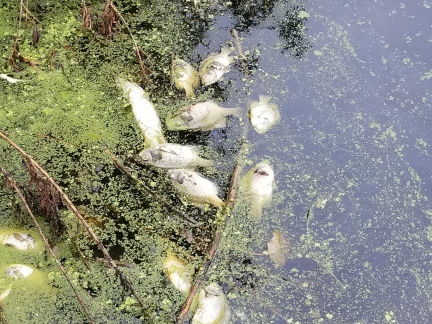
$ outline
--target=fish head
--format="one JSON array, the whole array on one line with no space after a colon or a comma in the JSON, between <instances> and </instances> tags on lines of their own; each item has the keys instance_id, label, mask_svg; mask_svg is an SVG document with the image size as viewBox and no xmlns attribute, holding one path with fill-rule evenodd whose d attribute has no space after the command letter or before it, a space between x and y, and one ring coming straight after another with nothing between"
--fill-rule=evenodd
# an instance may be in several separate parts
<instances>
[{"instance_id":1,"label":"fish head","mask_svg":"<svg viewBox=\"0 0 432 324\"><path fill-rule=\"evenodd\" d=\"M219 285L215 283L212 283L208 285L203 289L205 293L205 297L213 296L217 296L221 295L222 291L222 289Z\"/></svg>"},{"instance_id":2,"label":"fish head","mask_svg":"<svg viewBox=\"0 0 432 324\"><path fill-rule=\"evenodd\" d=\"M213 64L207 68L205 73L201 75L201 80L204 86L207 86L212 84L218 81L223 75L225 71L218 66L220 65L214 64Z\"/></svg>"},{"instance_id":3,"label":"fish head","mask_svg":"<svg viewBox=\"0 0 432 324\"><path fill-rule=\"evenodd\" d=\"M264 162L262 162L257 165L254 171L254 176L259 177L267 177L274 178L274 172L271 166L268 164Z\"/></svg>"},{"instance_id":4,"label":"fish head","mask_svg":"<svg viewBox=\"0 0 432 324\"><path fill-rule=\"evenodd\" d=\"M190 106L188 106L175 113L171 116L167 118L166 122L167 126L169 129L180 130L187 129L189 128L189 124L193 119L193 117L190 112Z\"/></svg>"},{"instance_id":5,"label":"fish head","mask_svg":"<svg viewBox=\"0 0 432 324\"><path fill-rule=\"evenodd\" d=\"M147 163L152 161L152 155L150 151L150 149L146 149L142 151L138 154L138 161L143 163Z\"/></svg>"},{"instance_id":6,"label":"fish head","mask_svg":"<svg viewBox=\"0 0 432 324\"><path fill-rule=\"evenodd\" d=\"M168 170L168 172L169 176L172 181L177 182L180 184L183 184L185 177L185 175L183 171L179 169L176 169L172 170Z\"/></svg>"}]
</instances>

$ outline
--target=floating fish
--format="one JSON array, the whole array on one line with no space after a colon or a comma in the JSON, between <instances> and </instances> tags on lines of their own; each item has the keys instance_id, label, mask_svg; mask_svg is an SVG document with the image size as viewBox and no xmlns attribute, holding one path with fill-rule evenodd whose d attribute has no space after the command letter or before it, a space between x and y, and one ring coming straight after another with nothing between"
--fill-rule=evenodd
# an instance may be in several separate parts
<instances>
[{"instance_id":1,"label":"floating fish","mask_svg":"<svg viewBox=\"0 0 432 324\"><path fill-rule=\"evenodd\" d=\"M229 48L223 47L219 54L213 54L208 57L201 63L200 67L199 72L203 85L207 86L212 84L216 82L221 79L224 73L228 72L228 66L233 62L234 58L228 55L233 51Z\"/></svg>"},{"instance_id":2,"label":"floating fish","mask_svg":"<svg viewBox=\"0 0 432 324\"><path fill-rule=\"evenodd\" d=\"M194 89L199 86L200 79L198 73L192 66L192 65L181 59L175 59L172 64L172 78L175 84L178 89L185 89L187 97L195 97Z\"/></svg>"},{"instance_id":3,"label":"floating fish","mask_svg":"<svg viewBox=\"0 0 432 324\"><path fill-rule=\"evenodd\" d=\"M173 253L168 252L163 265L166 273L169 279L175 288L184 293L188 293L191 287L192 275L190 271L186 262Z\"/></svg>"},{"instance_id":4,"label":"floating fish","mask_svg":"<svg viewBox=\"0 0 432 324\"><path fill-rule=\"evenodd\" d=\"M257 220L261 219L263 207L270 202L275 185L274 178L274 172L271 166L264 162L260 162L245 174L241 181L240 189L247 199L250 205L250 209L249 213L251 217Z\"/></svg>"},{"instance_id":5,"label":"floating fish","mask_svg":"<svg viewBox=\"0 0 432 324\"><path fill-rule=\"evenodd\" d=\"M33 271L33 269L32 268L25 265L19 264L13 264L7 267L6 267L5 271L6 275L15 279L18 279L28 277Z\"/></svg>"},{"instance_id":6,"label":"floating fish","mask_svg":"<svg viewBox=\"0 0 432 324\"><path fill-rule=\"evenodd\" d=\"M251 123L255 130L259 133L264 133L270 129L274 125L280 121L280 114L277 105L270 103L271 97L267 96L259 95L259 102L255 101L250 104L249 115Z\"/></svg>"},{"instance_id":7,"label":"floating fish","mask_svg":"<svg viewBox=\"0 0 432 324\"><path fill-rule=\"evenodd\" d=\"M16 248L21 250L32 249L35 247L35 240L30 234L18 233L12 233L8 235L6 234L0 234L0 242L6 245L15 247Z\"/></svg>"},{"instance_id":8,"label":"floating fish","mask_svg":"<svg viewBox=\"0 0 432 324\"><path fill-rule=\"evenodd\" d=\"M198 296L198 304L197 309L194 316L192 320L192 324L228 324L231 314L227 300L223 292L221 287L215 283L211 283L201 290Z\"/></svg>"},{"instance_id":9,"label":"floating fish","mask_svg":"<svg viewBox=\"0 0 432 324\"><path fill-rule=\"evenodd\" d=\"M10 83L16 83L21 82L24 80L15 79L6 75L7 74L0 74L0 78L4 79L5 80Z\"/></svg>"},{"instance_id":10,"label":"floating fish","mask_svg":"<svg viewBox=\"0 0 432 324\"><path fill-rule=\"evenodd\" d=\"M167 143L154 146L146 149L140 152L139 156L142 162L151 164L151 165L162 168L185 168L191 166L211 167L213 165L213 161L199 157L197 152L199 150L196 146Z\"/></svg>"},{"instance_id":11,"label":"floating fish","mask_svg":"<svg viewBox=\"0 0 432 324\"><path fill-rule=\"evenodd\" d=\"M170 177L174 187L182 198L186 198L188 202L197 207L201 208L205 208L206 204L210 204L220 208L225 204L218 196L219 191L220 191L217 185L211 181L205 178L195 171L183 169L173 169L168 171Z\"/></svg>"},{"instance_id":12,"label":"floating fish","mask_svg":"<svg viewBox=\"0 0 432 324\"><path fill-rule=\"evenodd\" d=\"M173 130L201 130L203 131L226 127L227 121L227 117L231 115L241 117L241 112L240 108L223 108L214 102L210 100L203 102L186 106L181 108L166 120L167 128Z\"/></svg>"},{"instance_id":13,"label":"floating fish","mask_svg":"<svg viewBox=\"0 0 432 324\"><path fill-rule=\"evenodd\" d=\"M267 244L267 250L271 260L275 262L277 264L282 267L285 265L289 247L288 242L278 229L273 232L273 236L272 238Z\"/></svg>"},{"instance_id":14,"label":"floating fish","mask_svg":"<svg viewBox=\"0 0 432 324\"><path fill-rule=\"evenodd\" d=\"M167 143L162 132L161 123L158 115L153 105L145 96L144 89L135 83L130 82L120 78L117 81L118 85L122 88L124 93L128 98L132 106L133 112L139 126L143 132L145 137L145 145L148 147L160 144Z\"/></svg>"}]
</instances>

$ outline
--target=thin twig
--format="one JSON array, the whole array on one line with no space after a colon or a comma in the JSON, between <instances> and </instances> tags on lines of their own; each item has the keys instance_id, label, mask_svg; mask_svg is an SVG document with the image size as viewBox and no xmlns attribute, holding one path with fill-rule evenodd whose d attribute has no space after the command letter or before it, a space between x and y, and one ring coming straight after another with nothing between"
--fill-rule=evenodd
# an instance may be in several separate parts
<instances>
[{"instance_id":1,"label":"thin twig","mask_svg":"<svg viewBox=\"0 0 432 324\"><path fill-rule=\"evenodd\" d=\"M199 275L195 279L193 286L192 286L186 299L182 306L177 318L177 324L182 324L188 313L195 296L203 282L215 258L225 229L231 215L231 211L234 205L236 198L240 173L243 167L242 157L246 146L246 139L247 127L244 125L243 132L243 136L237 159L236 165L232 173L227 200L227 204L223 212L223 219L218 227L211 245L208 251L209 262L205 263L201 270Z\"/></svg>"},{"instance_id":2,"label":"thin twig","mask_svg":"<svg viewBox=\"0 0 432 324\"><path fill-rule=\"evenodd\" d=\"M243 73L245 77L248 77L248 71L247 66L245 62L245 59L238 33L236 29L232 29L231 31L232 37L233 35L236 50L237 54L241 57L242 61L242 65Z\"/></svg>"},{"instance_id":3,"label":"thin twig","mask_svg":"<svg viewBox=\"0 0 432 324\"><path fill-rule=\"evenodd\" d=\"M22 3L22 5L24 8L26 12L26 17L27 15L27 13L36 21L40 24L42 25L42 24L29 10L27 6ZM26 19L27 21L27 16Z\"/></svg>"},{"instance_id":4,"label":"thin twig","mask_svg":"<svg viewBox=\"0 0 432 324\"><path fill-rule=\"evenodd\" d=\"M107 1L107 2L114 12L118 15L125 26L132 40L134 49L139 61L141 72L144 78L147 85L151 86L152 84L147 75L145 71L146 67L144 65L143 60L141 56L141 50L137 44L137 43L128 25L123 17L111 1Z\"/></svg>"},{"instance_id":5,"label":"thin twig","mask_svg":"<svg viewBox=\"0 0 432 324\"><path fill-rule=\"evenodd\" d=\"M127 278L120 270L109 254L107 250L100 240L71 201L63 191L62 189L41 166L30 156L24 151L15 143L10 139L8 138L4 132L0 131L0 137L3 139L13 147L23 156L27 163L33 165L56 189L59 193L69 210L73 212L78 218L81 222L84 227L102 252L108 263L111 267L115 269L116 273L120 278L122 282L127 288L135 297L143 309L148 313L148 306L145 305L132 286L131 282Z\"/></svg>"},{"instance_id":6,"label":"thin twig","mask_svg":"<svg viewBox=\"0 0 432 324\"><path fill-rule=\"evenodd\" d=\"M77 298L79 303L83 309L87 317L91 323L95 324L95 323L89 311L85 305L74 285L70 279L66 271L60 262L56 257L54 252L51 248L44 234L31 210L22 194L18 188L14 180L10 176L6 169L0 164L0 170L3 174L7 180L7 184L12 187L24 205L27 211L39 233L47 249L55 261L56 264L65 277L75 294Z\"/></svg>"}]
</instances>

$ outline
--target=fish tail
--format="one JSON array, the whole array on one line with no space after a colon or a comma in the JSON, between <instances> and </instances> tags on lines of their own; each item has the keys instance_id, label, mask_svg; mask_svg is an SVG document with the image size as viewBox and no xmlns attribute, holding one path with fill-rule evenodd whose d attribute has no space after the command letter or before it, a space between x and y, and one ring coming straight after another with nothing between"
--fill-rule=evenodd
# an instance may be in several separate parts
<instances>
[{"instance_id":1,"label":"fish tail","mask_svg":"<svg viewBox=\"0 0 432 324\"><path fill-rule=\"evenodd\" d=\"M205 159L198 157L196 160L196 165L203 167L208 168L212 167L214 165L214 161L206 159Z\"/></svg>"},{"instance_id":2,"label":"fish tail","mask_svg":"<svg viewBox=\"0 0 432 324\"><path fill-rule=\"evenodd\" d=\"M218 208L220 208L224 206L225 204L219 197L215 196L216 197L213 197L209 203L217 207Z\"/></svg>"},{"instance_id":3,"label":"fish tail","mask_svg":"<svg viewBox=\"0 0 432 324\"><path fill-rule=\"evenodd\" d=\"M145 135L145 148L167 143L166 139L164 137L161 133L154 133L156 134L151 134L151 136Z\"/></svg>"},{"instance_id":4,"label":"fish tail","mask_svg":"<svg viewBox=\"0 0 432 324\"><path fill-rule=\"evenodd\" d=\"M232 49L226 46L225 46L221 48L221 52L220 53L224 55L228 55L231 54L232 50Z\"/></svg>"},{"instance_id":5,"label":"fish tail","mask_svg":"<svg viewBox=\"0 0 432 324\"><path fill-rule=\"evenodd\" d=\"M271 96L265 95L259 95L259 101L262 103L268 103L272 98Z\"/></svg>"},{"instance_id":6,"label":"fish tail","mask_svg":"<svg viewBox=\"0 0 432 324\"><path fill-rule=\"evenodd\" d=\"M188 84L183 86L185 87L184 88L186 92L186 97L190 98L194 98L196 97L193 89L192 85Z\"/></svg>"},{"instance_id":7,"label":"fish tail","mask_svg":"<svg viewBox=\"0 0 432 324\"><path fill-rule=\"evenodd\" d=\"M241 108L240 107L236 107L234 108L224 108L226 111L226 116L231 115L235 116L239 118L243 117L242 116Z\"/></svg>"}]
</instances>

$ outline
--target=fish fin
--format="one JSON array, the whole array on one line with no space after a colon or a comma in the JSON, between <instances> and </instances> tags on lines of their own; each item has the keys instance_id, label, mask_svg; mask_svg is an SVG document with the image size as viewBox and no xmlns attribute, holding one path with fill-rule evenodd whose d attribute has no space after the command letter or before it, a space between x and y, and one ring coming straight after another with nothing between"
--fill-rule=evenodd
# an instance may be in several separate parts
<instances>
[{"instance_id":1,"label":"fish fin","mask_svg":"<svg viewBox=\"0 0 432 324\"><path fill-rule=\"evenodd\" d=\"M260 103L268 103L272 98L271 96L265 95L259 95L259 99Z\"/></svg>"},{"instance_id":2,"label":"fish fin","mask_svg":"<svg viewBox=\"0 0 432 324\"><path fill-rule=\"evenodd\" d=\"M194 98L196 97L193 89L193 86L189 84L186 84L185 83L184 88L186 92L186 97L190 98Z\"/></svg>"}]
</instances>

